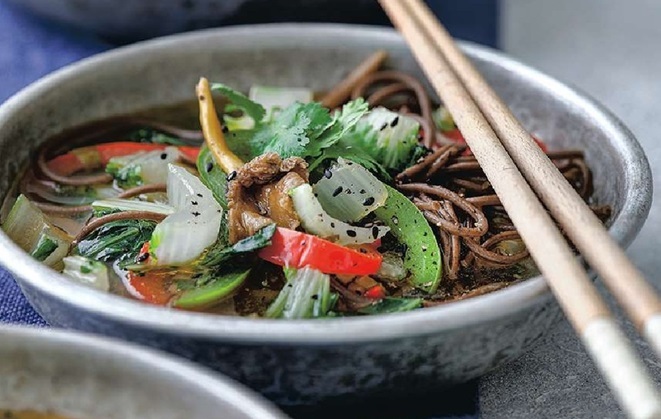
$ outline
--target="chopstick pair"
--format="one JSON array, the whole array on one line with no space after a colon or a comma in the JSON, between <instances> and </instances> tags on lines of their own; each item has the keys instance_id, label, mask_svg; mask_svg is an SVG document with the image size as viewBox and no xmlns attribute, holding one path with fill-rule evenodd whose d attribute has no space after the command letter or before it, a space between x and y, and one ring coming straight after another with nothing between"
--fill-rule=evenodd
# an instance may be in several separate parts
<instances>
[{"instance_id":1,"label":"chopstick pair","mask_svg":"<svg viewBox=\"0 0 661 419\"><path fill-rule=\"evenodd\" d=\"M640 359L618 326L613 316L537 196L541 199L588 262L599 274L644 336L661 356L661 302L655 290L644 279L622 250L611 238L601 223L530 136L520 123L458 48L446 30L421 0L378 0L391 20L403 35L432 85L453 117L539 268L564 311L628 415L635 418L661 417L661 403L657 390Z\"/></svg>"}]
</instances>

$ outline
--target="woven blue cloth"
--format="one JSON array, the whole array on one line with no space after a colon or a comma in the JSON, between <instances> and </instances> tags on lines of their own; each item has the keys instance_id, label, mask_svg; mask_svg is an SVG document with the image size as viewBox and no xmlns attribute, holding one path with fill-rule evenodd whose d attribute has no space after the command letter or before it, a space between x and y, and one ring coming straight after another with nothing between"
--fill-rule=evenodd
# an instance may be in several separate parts
<instances>
[{"instance_id":1,"label":"woven blue cloth","mask_svg":"<svg viewBox=\"0 0 661 419\"><path fill-rule=\"evenodd\" d=\"M0 84L0 103L22 88L38 78L72 62L109 48L109 45L95 39L88 34L82 34L31 17L0 1L0 73L2 77ZM18 323L45 326L45 322L30 306L11 276L0 268L0 322Z\"/></svg>"},{"instance_id":2,"label":"woven blue cloth","mask_svg":"<svg viewBox=\"0 0 661 419\"><path fill-rule=\"evenodd\" d=\"M81 33L25 14L0 0L0 74L2 78L0 85L0 104L22 88L38 78L63 66L88 56L113 47L89 34ZM432 394L422 396L418 399L372 401L369 405L354 409L355 417L412 418L473 418L476 414L477 387L474 382L448 390L439 390ZM45 322L30 306L11 276L0 268L0 323L4 322L45 326ZM456 30L460 36L491 45L495 44L495 8L485 7L482 11L486 20L484 25L475 26L471 29ZM348 412L318 411L312 409L305 412L291 412L295 418L317 418L341 416L352 417ZM461 7L457 10L437 10L446 16L455 13L457 19L465 18L466 14L460 12ZM431 5L439 8L440 4L431 1ZM471 0L476 3L485 0ZM384 409L379 412L379 405Z\"/></svg>"}]
</instances>

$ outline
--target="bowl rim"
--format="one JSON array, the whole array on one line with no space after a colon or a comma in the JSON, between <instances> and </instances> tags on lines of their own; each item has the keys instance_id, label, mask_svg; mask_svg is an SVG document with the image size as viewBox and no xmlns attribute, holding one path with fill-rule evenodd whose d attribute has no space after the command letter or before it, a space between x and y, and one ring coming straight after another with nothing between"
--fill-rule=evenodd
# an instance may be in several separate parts
<instances>
[{"instance_id":1,"label":"bowl rim","mask_svg":"<svg viewBox=\"0 0 661 419\"><path fill-rule=\"evenodd\" d=\"M306 320L279 320L224 316L167 309L90 289L70 282L60 274L33 259L10 240L4 233L0 231L0 263L12 273L21 287L30 286L69 306L104 319L142 329L173 335L227 341L292 345L342 344L379 341L432 334L497 319L530 307L550 297L549 287L540 275L497 291L480 296L405 313L314 321ZM40 94L66 82L81 72L88 72L108 61L125 60L133 55L179 48L189 43L222 43L221 39L244 40L242 44L261 45L263 41L284 44L283 39L301 38L300 33L307 33L304 42L322 42L326 39L350 39L401 46L404 41L393 29L363 25L287 23L238 26L209 29L157 38L95 55L65 67L29 85L0 106L0 129L25 105L38 98ZM464 42L462 47L472 56L501 67L552 91L563 100L579 108L605 131L625 162L626 195L622 209L608 231L623 246L628 245L639 231L651 205L652 181L650 168L642 149L631 132L610 112L588 96L496 50ZM625 213L640 217L624 217Z\"/></svg>"},{"instance_id":2,"label":"bowl rim","mask_svg":"<svg viewBox=\"0 0 661 419\"><path fill-rule=\"evenodd\" d=\"M205 392L221 403L231 406L251 418L283 419L287 417L265 398L244 385L221 374L188 360L161 351L116 339L85 333L38 327L7 324L0 324L0 354L4 346L13 346L17 344L24 347L31 347L38 351L48 350L49 355L54 347L59 351L67 351L76 353L91 352L97 358L129 360L136 362L142 366L156 371L159 376L169 376L169 379L182 381L192 386L199 392Z\"/></svg>"}]
</instances>

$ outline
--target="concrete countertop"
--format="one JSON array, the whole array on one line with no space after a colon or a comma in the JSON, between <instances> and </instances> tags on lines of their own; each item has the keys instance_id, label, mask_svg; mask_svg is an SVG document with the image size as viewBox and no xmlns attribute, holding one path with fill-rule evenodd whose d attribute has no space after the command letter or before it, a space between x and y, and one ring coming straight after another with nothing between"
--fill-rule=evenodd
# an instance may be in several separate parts
<instances>
[{"instance_id":1,"label":"concrete countertop","mask_svg":"<svg viewBox=\"0 0 661 419\"><path fill-rule=\"evenodd\" d=\"M661 191L661 116L659 112L661 97L661 24L661 2L654 0L632 0L625 2L617 0L504 0L502 14L502 45L505 51L524 62L585 91L612 110L634 132L647 154L653 172L655 191ZM557 418L561 417L610 418L624 417L613 397L568 323L564 319L537 348L517 361L482 379L480 383L480 410L482 418ZM629 255L652 283L661 288L659 247L661 234L661 199L656 195L646 225L628 251ZM635 337L636 346L656 381L661 383L661 361L655 357L648 345L636 336L630 323L617 312L630 337ZM609 302L613 308L613 298L607 297Z\"/></svg>"}]
</instances>

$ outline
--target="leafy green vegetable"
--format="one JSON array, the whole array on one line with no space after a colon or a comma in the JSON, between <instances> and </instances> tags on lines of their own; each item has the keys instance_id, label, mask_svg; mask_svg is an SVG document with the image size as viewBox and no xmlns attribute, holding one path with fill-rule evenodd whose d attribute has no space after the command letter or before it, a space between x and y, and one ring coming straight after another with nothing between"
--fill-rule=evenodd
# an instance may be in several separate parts
<instances>
[{"instance_id":1,"label":"leafy green vegetable","mask_svg":"<svg viewBox=\"0 0 661 419\"><path fill-rule=\"evenodd\" d=\"M227 195L227 176L215 162L211 153L207 147L203 146L198 156L196 164L200 179L205 186L211 190L214 197L224 210L228 210Z\"/></svg>"},{"instance_id":2,"label":"leafy green vegetable","mask_svg":"<svg viewBox=\"0 0 661 419\"><path fill-rule=\"evenodd\" d=\"M174 301L173 305L178 308L191 309L208 307L218 303L232 294L236 289L242 285L250 272L250 269L242 269L222 274L213 278L205 284L201 286L186 290Z\"/></svg>"},{"instance_id":3,"label":"leafy green vegetable","mask_svg":"<svg viewBox=\"0 0 661 419\"><path fill-rule=\"evenodd\" d=\"M143 180L141 174L141 168L139 165L131 164L126 164L115 161L112 158L106 166L106 172L113 176L119 186L125 189L143 185Z\"/></svg>"},{"instance_id":4,"label":"leafy green vegetable","mask_svg":"<svg viewBox=\"0 0 661 419\"><path fill-rule=\"evenodd\" d=\"M432 230L424 216L408 198L393 188L386 185L388 192L388 198L383 206L374 211L375 216L391 228L391 233L403 244L407 247L403 266L412 274L411 281L413 285L429 293L434 293L440 283L442 271L441 254L437 241Z\"/></svg>"},{"instance_id":5,"label":"leafy green vegetable","mask_svg":"<svg viewBox=\"0 0 661 419\"><path fill-rule=\"evenodd\" d=\"M376 303L360 309L357 312L364 314L384 314L402 312L413 310L422 306L423 298L394 298L388 297L380 300Z\"/></svg>"},{"instance_id":6,"label":"leafy green vegetable","mask_svg":"<svg viewBox=\"0 0 661 419\"><path fill-rule=\"evenodd\" d=\"M274 318L297 319L325 317L331 308L334 299L330 290L330 277L327 275L308 267L297 270L293 269L285 269L285 274L287 278L287 282L276 298L271 304L265 313L265 317Z\"/></svg>"},{"instance_id":7,"label":"leafy green vegetable","mask_svg":"<svg viewBox=\"0 0 661 419\"><path fill-rule=\"evenodd\" d=\"M175 137L168 134L163 133L151 128L140 128L128 134L128 139L138 142L160 144L178 146L185 145L185 142Z\"/></svg>"},{"instance_id":8,"label":"leafy green vegetable","mask_svg":"<svg viewBox=\"0 0 661 419\"><path fill-rule=\"evenodd\" d=\"M236 106L240 108L257 123L263 120L266 112L263 106L254 102L241 93L221 83L215 83L211 84L211 90L221 93L224 96L232 103Z\"/></svg>"},{"instance_id":9,"label":"leafy green vegetable","mask_svg":"<svg viewBox=\"0 0 661 419\"><path fill-rule=\"evenodd\" d=\"M401 170L410 160L413 152L418 143L417 136L419 129L419 123L411 118L399 114L382 107L378 107L373 109L355 125L354 129L349 133L346 142L367 152L370 156L387 170Z\"/></svg>"},{"instance_id":10,"label":"leafy green vegetable","mask_svg":"<svg viewBox=\"0 0 661 419\"><path fill-rule=\"evenodd\" d=\"M243 239L229 247L225 238L221 235L214 245L210 248L204 256L199 265L207 267L217 266L236 255L252 252L271 244L271 239L276 230L276 224L272 224L263 228L253 235Z\"/></svg>"},{"instance_id":11,"label":"leafy green vegetable","mask_svg":"<svg viewBox=\"0 0 661 419\"><path fill-rule=\"evenodd\" d=\"M91 233L78 243L77 248L77 253L83 256L106 262L118 261L128 263L132 263L145 242L149 241L156 224L155 222L146 220L119 220L105 224Z\"/></svg>"},{"instance_id":12,"label":"leafy green vegetable","mask_svg":"<svg viewBox=\"0 0 661 419\"><path fill-rule=\"evenodd\" d=\"M306 156L316 157L321 154L323 150L332 146L342 139L369 110L368 105L361 97L344 105L340 111L335 113L332 121L328 128L316 138L313 138L306 150Z\"/></svg>"},{"instance_id":13,"label":"leafy green vegetable","mask_svg":"<svg viewBox=\"0 0 661 419\"><path fill-rule=\"evenodd\" d=\"M57 249L58 243L54 240L46 235L42 235L39 239L35 249L31 252L31 256L40 262L44 260Z\"/></svg>"}]
</instances>

